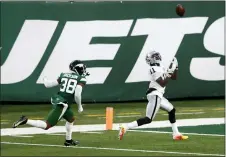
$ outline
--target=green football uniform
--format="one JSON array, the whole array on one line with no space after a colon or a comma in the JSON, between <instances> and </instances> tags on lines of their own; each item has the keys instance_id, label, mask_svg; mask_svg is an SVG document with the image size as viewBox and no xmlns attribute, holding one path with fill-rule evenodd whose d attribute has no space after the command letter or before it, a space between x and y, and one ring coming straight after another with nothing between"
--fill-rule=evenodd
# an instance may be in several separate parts
<instances>
[{"instance_id":1,"label":"green football uniform","mask_svg":"<svg viewBox=\"0 0 226 157\"><path fill-rule=\"evenodd\" d=\"M81 75L74 73L61 73L61 74L57 80L60 85L60 91L55 95L51 97L51 103L53 104L53 108L51 112L49 114L47 120L48 124L52 126L56 125L58 121L62 118L63 118L69 122L72 122L74 119L74 114L71 108L71 105L74 101L74 95L77 84L80 84L85 85L86 83L86 79L85 75ZM63 111L64 105L64 104L68 105L68 106L65 112Z\"/></svg>"}]
</instances>

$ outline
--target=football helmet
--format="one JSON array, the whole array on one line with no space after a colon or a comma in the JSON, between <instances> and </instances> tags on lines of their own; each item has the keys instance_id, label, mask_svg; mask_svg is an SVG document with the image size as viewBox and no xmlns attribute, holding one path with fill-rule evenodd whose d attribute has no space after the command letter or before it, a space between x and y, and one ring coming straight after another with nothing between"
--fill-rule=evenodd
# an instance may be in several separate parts
<instances>
[{"instance_id":1,"label":"football helmet","mask_svg":"<svg viewBox=\"0 0 226 157\"><path fill-rule=\"evenodd\" d=\"M159 52L154 51L150 51L152 52L148 52L146 55L146 58L145 59L147 64L149 65L158 63L159 65L160 63L162 59L162 58Z\"/></svg>"},{"instance_id":2,"label":"football helmet","mask_svg":"<svg viewBox=\"0 0 226 157\"><path fill-rule=\"evenodd\" d=\"M74 72L76 72L80 75L86 74L87 73L86 70L86 65L83 63L81 62L83 61L77 60L73 61L72 61L69 66L69 69Z\"/></svg>"}]
</instances>

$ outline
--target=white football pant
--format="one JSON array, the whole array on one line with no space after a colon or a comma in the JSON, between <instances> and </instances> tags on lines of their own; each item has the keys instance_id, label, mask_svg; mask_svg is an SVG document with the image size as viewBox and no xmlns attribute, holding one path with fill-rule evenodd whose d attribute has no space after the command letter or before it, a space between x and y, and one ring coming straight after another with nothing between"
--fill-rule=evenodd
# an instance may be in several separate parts
<instances>
[{"instance_id":1,"label":"white football pant","mask_svg":"<svg viewBox=\"0 0 226 157\"><path fill-rule=\"evenodd\" d=\"M148 103L146 109L146 117L151 118L149 119L153 120L155 116L159 109L160 108L168 112L169 112L174 108L172 104L165 98L164 97L160 98L159 96L155 95L149 95L151 94L147 95Z\"/></svg>"}]
</instances>

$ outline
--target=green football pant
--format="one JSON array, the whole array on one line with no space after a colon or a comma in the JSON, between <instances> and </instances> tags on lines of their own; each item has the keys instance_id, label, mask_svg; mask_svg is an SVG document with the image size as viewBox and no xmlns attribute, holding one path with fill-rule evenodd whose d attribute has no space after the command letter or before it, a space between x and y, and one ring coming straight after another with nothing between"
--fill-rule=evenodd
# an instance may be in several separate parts
<instances>
[{"instance_id":1,"label":"green football pant","mask_svg":"<svg viewBox=\"0 0 226 157\"><path fill-rule=\"evenodd\" d=\"M58 121L60 121L61 118L63 118L67 121L71 123L72 122L74 121L74 114L71 108L69 107L68 107L63 115L62 116L63 109L63 105L59 104L55 105L53 105L53 108L48 115L47 120L46 120L49 125L51 125L51 127L56 125Z\"/></svg>"}]
</instances>

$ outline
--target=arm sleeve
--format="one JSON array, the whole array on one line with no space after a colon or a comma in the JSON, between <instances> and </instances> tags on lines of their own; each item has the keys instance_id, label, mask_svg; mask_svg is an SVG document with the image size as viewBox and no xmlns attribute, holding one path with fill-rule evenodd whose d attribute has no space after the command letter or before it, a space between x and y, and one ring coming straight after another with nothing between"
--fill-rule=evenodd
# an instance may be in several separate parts
<instances>
[{"instance_id":1,"label":"arm sleeve","mask_svg":"<svg viewBox=\"0 0 226 157\"><path fill-rule=\"evenodd\" d=\"M78 107L82 106L81 101L82 85L81 87L81 85L77 85L75 90L74 97L76 104L77 102Z\"/></svg>"},{"instance_id":2,"label":"arm sleeve","mask_svg":"<svg viewBox=\"0 0 226 157\"><path fill-rule=\"evenodd\" d=\"M49 88L59 85L58 80L49 80L46 78L44 78L44 81L43 79L45 87L48 88Z\"/></svg>"},{"instance_id":3,"label":"arm sleeve","mask_svg":"<svg viewBox=\"0 0 226 157\"><path fill-rule=\"evenodd\" d=\"M82 77L78 82L78 86L79 85L83 86L86 85L86 80L87 82L86 77Z\"/></svg>"}]
</instances>

